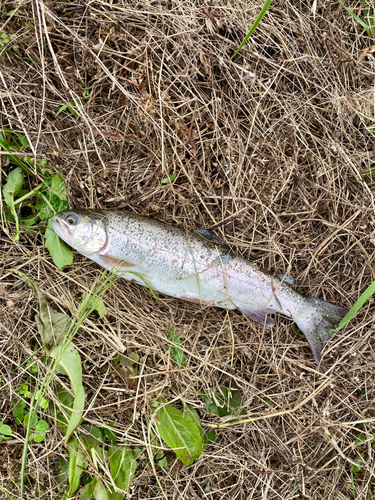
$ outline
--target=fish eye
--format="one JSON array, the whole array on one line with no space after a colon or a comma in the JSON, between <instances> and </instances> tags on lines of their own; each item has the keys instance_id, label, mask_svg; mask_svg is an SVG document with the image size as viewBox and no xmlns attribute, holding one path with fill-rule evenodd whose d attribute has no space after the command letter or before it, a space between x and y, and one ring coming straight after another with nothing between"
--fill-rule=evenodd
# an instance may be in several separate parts
<instances>
[{"instance_id":1,"label":"fish eye","mask_svg":"<svg viewBox=\"0 0 375 500\"><path fill-rule=\"evenodd\" d=\"M70 225L76 225L79 221L79 219L77 215L73 214L68 214L66 218L66 222Z\"/></svg>"}]
</instances>

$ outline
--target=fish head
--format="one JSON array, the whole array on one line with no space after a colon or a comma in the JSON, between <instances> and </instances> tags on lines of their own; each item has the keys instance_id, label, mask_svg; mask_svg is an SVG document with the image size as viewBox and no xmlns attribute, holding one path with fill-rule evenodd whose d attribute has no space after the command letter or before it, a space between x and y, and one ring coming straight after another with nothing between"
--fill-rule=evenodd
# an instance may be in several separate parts
<instances>
[{"instance_id":1,"label":"fish head","mask_svg":"<svg viewBox=\"0 0 375 500\"><path fill-rule=\"evenodd\" d=\"M56 214L52 220L52 226L54 230L60 238L83 255L88 255L105 250L108 244L107 217L102 213L83 210L78 210L74 211L63 211Z\"/></svg>"}]
</instances>

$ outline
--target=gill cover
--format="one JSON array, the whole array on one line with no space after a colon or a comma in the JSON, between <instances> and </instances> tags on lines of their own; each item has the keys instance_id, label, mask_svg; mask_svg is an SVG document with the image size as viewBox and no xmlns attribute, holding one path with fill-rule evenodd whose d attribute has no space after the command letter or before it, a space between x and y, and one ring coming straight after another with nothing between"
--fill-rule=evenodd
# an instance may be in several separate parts
<instances>
[{"instance_id":1,"label":"gill cover","mask_svg":"<svg viewBox=\"0 0 375 500\"><path fill-rule=\"evenodd\" d=\"M100 211L95 212L83 210L78 210L74 211L63 211L55 215L52 225L55 232L69 245L84 255L93 254L105 250L108 244L107 219Z\"/></svg>"}]
</instances>

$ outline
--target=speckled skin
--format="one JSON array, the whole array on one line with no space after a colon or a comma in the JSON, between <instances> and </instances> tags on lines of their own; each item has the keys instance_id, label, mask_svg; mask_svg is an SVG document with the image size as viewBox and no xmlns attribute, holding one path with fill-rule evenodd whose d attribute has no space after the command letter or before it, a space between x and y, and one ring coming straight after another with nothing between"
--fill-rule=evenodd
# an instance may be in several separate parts
<instances>
[{"instance_id":1,"label":"speckled skin","mask_svg":"<svg viewBox=\"0 0 375 500\"><path fill-rule=\"evenodd\" d=\"M107 269L112 269L123 278L136 281L145 286L145 280L156 290L167 295L227 309L239 309L252 319L267 326L272 326L274 322L267 314L278 313L293 319L305 334L316 358L319 362L322 349L329 335L325 329L335 325L347 310L311 297L304 297L277 277L260 269L252 263L235 254L229 254L219 245L205 239L197 233L154 220L123 212L91 211L76 211L57 214L53 227L59 236L81 253ZM80 221L71 227L67 222L69 214L74 214ZM136 275L141 274L144 279Z\"/></svg>"}]
</instances>

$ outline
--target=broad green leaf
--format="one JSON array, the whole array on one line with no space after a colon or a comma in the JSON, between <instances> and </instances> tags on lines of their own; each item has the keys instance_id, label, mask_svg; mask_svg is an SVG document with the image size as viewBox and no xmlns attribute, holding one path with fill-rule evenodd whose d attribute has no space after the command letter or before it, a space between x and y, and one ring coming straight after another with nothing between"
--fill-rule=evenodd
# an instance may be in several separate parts
<instances>
[{"instance_id":1,"label":"broad green leaf","mask_svg":"<svg viewBox=\"0 0 375 500\"><path fill-rule=\"evenodd\" d=\"M29 143L27 139L24 135L18 133L16 134L21 143L24 148L28 148L29 147Z\"/></svg>"},{"instance_id":2,"label":"broad green leaf","mask_svg":"<svg viewBox=\"0 0 375 500\"><path fill-rule=\"evenodd\" d=\"M109 441L116 441L117 438L115 433L109 429L105 428L103 428L105 435ZM107 424L111 427L114 427L114 424L112 423Z\"/></svg>"},{"instance_id":3,"label":"broad green leaf","mask_svg":"<svg viewBox=\"0 0 375 500\"><path fill-rule=\"evenodd\" d=\"M43 193L36 193L38 198L39 198L36 204L35 203L35 208L41 221L46 222L48 223L51 218L53 217L56 212L53 208L47 196ZM53 229L50 226L49 229Z\"/></svg>"},{"instance_id":4,"label":"broad green leaf","mask_svg":"<svg viewBox=\"0 0 375 500\"><path fill-rule=\"evenodd\" d=\"M27 148L29 147L29 143L26 137L22 134L14 131L10 129L3 129L3 132L11 136L12 137L16 136L19 142L19 144L17 144L17 146L21 145L22 147ZM8 143L9 145L9 140Z\"/></svg>"},{"instance_id":5,"label":"broad green leaf","mask_svg":"<svg viewBox=\"0 0 375 500\"><path fill-rule=\"evenodd\" d=\"M212 442L215 442L217 438L217 437L214 431L210 431L207 435L207 439Z\"/></svg>"},{"instance_id":6,"label":"broad green leaf","mask_svg":"<svg viewBox=\"0 0 375 500\"><path fill-rule=\"evenodd\" d=\"M30 215L25 217L21 217L20 221L22 226L32 227L33 226L38 222L39 216L38 214L33 214L35 215Z\"/></svg>"},{"instance_id":7,"label":"broad green leaf","mask_svg":"<svg viewBox=\"0 0 375 500\"><path fill-rule=\"evenodd\" d=\"M195 459L199 457L202 451L202 441L199 427L191 416L170 405L164 405L160 398L151 405L155 412L155 423L160 437L169 447L173 449L178 457L184 465L191 465Z\"/></svg>"},{"instance_id":8,"label":"broad green leaf","mask_svg":"<svg viewBox=\"0 0 375 500\"><path fill-rule=\"evenodd\" d=\"M172 343L169 347L172 356L175 362L177 363L178 367L180 367L187 364L186 363L185 358L183 350L178 347L178 346L182 345L182 342L179 336L175 333L174 329L171 329L169 333L167 335L167 339Z\"/></svg>"},{"instance_id":9,"label":"broad green leaf","mask_svg":"<svg viewBox=\"0 0 375 500\"><path fill-rule=\"evenodd\" d=\"M1 423L0 424L0 434L2 434L6 436L10 436L12 435L12 431L11 427L5 424Z\"/></svg>"},{"instance_id":10,"label":"broad green leaf","mask_svg":"<svg viewBox=\"0 0 375 500\"><path fill-rule=\"evenodd\" d=\"M15 208L14 201L15 196L21 191L23 184L24 178L24 174L21 169L18 167L10 172L7 178L7 181L3 187L3 195L5 203L10 207L10 210L16 225L16 233L13 238L15 242L19 240L19 222L17 213Z\"/></svg>"},{"instance_id":11,"label":"broad green leaf","mask_svg":"<svg viewBox=\"0 0 375 500\"><path fill-rule=\"evenodd\" d=\"M19 271L13 271L18 275L25 281L26 281L34 293L39 303L40 312L36 316L35 320L42 339L43 344L50 344L59 345L64 339L68 331L71 319L68 315L56 311L48 305L47 301L44 295L41 293L37 284L23 273Z\"/></svg>"},{"instance_id":12,"label":"broad green leaf","mask_svg":"<svg viewBox=\"0 0 375 500\"><path fill-rule=\"evenodd\" d=\"M51 177L45 178L42 184L38 186L38 189L34 188L34 193L38 199L35 205L35 210L37 210L39 216L42 221L47 221L58 212L69 208L69 204L65 186L62 176L59 174L55 174ZM47 226L51 229L51 225Z\"/></svg>"},{"instance_id":13,"label":"broad green leaf","mask_svg":"<svg viewBox=\"0 0 375 500\"><path fill-rule=\"evenodd\" d=\"M40 302L40 312L36 315L35 319L43 344L58 345L64 340L71 324L71 318L67 315L63 313L59 313L48 305L43 295L43 299Z\"/></svg>"},{"instance_id":14,"label":"broad green leaf","mask_svg":"<svg viewBox=\"0 0 375 500\"><path fill-rule=\"evenodd\" d=\"M67 202L67 194L65 184L63 178L60 174L56 174L52 177L51 186L51 193L56 196L61 200Z\"/></svg>"},{"instance_id":15,"label":"broad green leaf","mask_svg":"<svg viewBox=\"0 0 375 500\"><path fill-rule=\"evenodd\" d=\"M26 398L31 398L32 395L31 392L30 392L27 384L25 384L20 388L19 393L22 395Z\"/></svg>"},{"instance_id":16,"label":"broad green leaf","mask_svg":"<svg viewBox=\"0 0 375 500\"><path fill-rule=\"evenodd\" d=\"M49 354L60 362L57 367L57 372L61 374L68 375L69 377L74 395L74 402L65 438L65 443L68 443L73 433L81 422L82 415L84 408L84 403L85 399L84 390L82 383L82 369L80 356L74 346L71 344L62 352L62 347L60 346L54 347Z\"/></svg>"},{"instance_id":17,"label":"broad green leaf","mask_svg":"<svg viewBox=\"0 0 375 500\"><path fill-rule=\"evenodd\" d=\"M94 486L93 493L93 499L96 500L109 500L108 492L103 483L98 477Z\"/></svg>"},{"instance_id":18,"label":"broad green leaf","mask_svg":"<svg viewBox=\"0 0 375 500\"><path fill-rule=\"evenodd\" d=\"M35 428L36 432L41 432L49 429L49 426L47 422L43 420L39 420Z\"/></svg>"},{"instance_id":19,"label":"broad green leaf","mask_svg":"<svg viewBox=\"0 0 375 500\"><path fill-rule=\"evenodd\" d=\"M190 417L194 420L197 425L197 426L201 428L200 419L198 412L192 407L183 402L183 407L184 411L188 413ZM203 432L203 429L202 430Z\"/></svg>"},{"instance_id":20,"label":"broad green leaf","mask_svg":"<svg viewBox=\"0 0 375 500\"><path fill-rule=\"evenodd\" d=\"M133 352L130 352L128 355L128 356L133 362L133 366L138 364L140 359L140 357L137 353Z\"/></svg>"},{"instance_id":21,"label":"broad green leaf","mask_svg":"<svg viewBox=\"0 0 375 500\"><path fill-rule=\"evenodd\" d=\"M211 388L205 391L201 396L206 406L207 411L221 417L232 415L241 415L245 413L241 408L241 396L237 390L229 390L225 387L219 387L217 388Z\"/></svg>"},{"instance_id":22,"label":"broad green leaf","mask_svg":"<svg viewBox=\"0 0 375 500\"><path fill-rule=\"evenodd\" d=\"M39 195L43 203L44 207L42 206L40 210L40 214L41 218L46 217L45 221L50 218L58 212L69 209L69 204L66 189L63 178L60 174L56 174L49 178L45 179L44 183L48 189L47 190L46 194L40 192ZM51 229L50 225L47 226Z\"/></svg>"},{"instance_id":23,"label":"broad green leaf","mask_svg":"<svg viewBox=\"0 0 375 500\"><path fill-rule=\"evenodd\" d=\"M359 434L356 439L356 443L359 444L360 444L364 443L366 439L364 434Z\"/></svg>"},{"instance_id":24,"label":"broad green leaf","mask_svg":"<svg viewBox=\"0 0 375 500\"><path fill-rule=\"evenodd\" d=\"M45 247L48 249L53 261L58 268L61 269L65 266L72 264L73 260L73 253L59 237L53 230L47 227L45 234Z\"/></svg>"},{"instance_id":25,"label":"broad green leaf","mask_svg":"<svg viewBox=\"0 0 375 500\"><path fill-rule=\"evenodd\" d=\"M34 359L30 359L26 361L27 366L27 370L32 374L37 374L38 372L38 367L35 363ZM39 391L37 391L36 394L39 395Z\"/></svg>"},{"instance_id":26,"label":"broad green leaf","mask_svg":"<svg viewBox=\"0 0 375 500\"><path fill-rule=\"evenodd\" d=\"M32 434L32 439L36 442L40 443L41 442L45 439L46 435L47 434L43 432L40 432Z\"/></svg>"},{"instance_id":27,"label":"broad green leaf","mask_svg":"<svg viewBox=\"0 0 375 500\"><path fill-rule=\"evenodd\" d=\"M2 44L6 45L6 44L10 43L10 38L6 33L2 32L0 32L0 35Z\"/></svg>"},{"instance_id":28,"label":"broad green leaf","mask_svg":"<svg viewBox=\"0 0 375 500\"><path fill-rule=\"evenodd\" d=\"M40 407L43 409L47 409L48 407L48 401L44 398L43 397L40 403Z\"/></svg>"},{"instance_id":29,"label":"broad green leaf","mask_svg":"<svg viewBox=\"0 0 375 500\"><path fill-rule=\"evenodd\" d=\"M116 374L130 387L137 384L137 379L133 379L133 377L138 375L138 369L139 355L136 353L130 353L127 356L120 353L117 353L113 360L113 369Z\"/></svg>"},{"instance_id":30,"label":"broad green leaf","mask_svg":"<svg viewBox=\"0 0 375 500\"><path fill-rule=\"evenodd\" d=\"M205 449L209 440L214 441L216 439L216 435L212 432L211 436L212 438L212 433L215 437L215 439L213 440L208 437L210 436L206 434L200 423L200 418L198 413L195 409L183 402L183 408L193 419L199 428L202 441L203 449Z\"/></svg>"},{"instance_id":31,"label":"broad green leaf","mask_svg":"<svg viewBox=\"0 0 375 500\"><path fill-rule=\"evenodd\" d=\"M11 149L8 142L2 134L0 134L0 145L4 151L9 152L11 152Z\"/></svg>"},{"instance_id":32,"label":"broad green leaf","mask_svg":"<svg viewBox=\"0 0 375 500\"><path fill-rule=\"evenodd\" d=\"M67 482L68 480L69 465L65 457L66 456L62 457L61 457L59 461L58 472L57 476L55 476L56 481L60 484Z\"/></svg>"},{"instance_id":33,"label":"broad green leaf","mask_svg":"<svg viewBox=\"0 0 375 500\"><path fill-rule=\"evenodd\" d=\"M26 137L22 134L15 132L13 132L17 137L22 147L27 148L29 147L29 143Z\"/></svg>"},{"instance_id":34,"label":"broad green leaf","mask_svg":"<svg viewBox=\"0 0 375 500\"><path fill-rule=\"evenodd\" d=\"M359 465L356 465L352 464L350 470L352 472L359 472L362 470L361 463L362 461L363 463L364 458L363 454L359 453L355 460L355 462Z\"/></svg>"},{"instance_id":35,"label":"broad green leaf","mask_svg":"<svg viewBox=\"0 0 375 500\"><path fill-rule=\"evenodd\" d=\"M73 495L78 489L80 485L80 478L83 471L87 466L87 462L85 457L83 453L78 446L78 442L77 438L70 439L69 448L69 484L68 497Z\"/></svg>"},{"instance_id":36,"label":"broad green leaf","mask_svg":"<svg viewBox=\"0 0 375 500\"><path fill-rule=\"evenodd\" d=\"M40 403L39 404L41 408L46 409L48 408L48 402L44 397L40 397L42 396L42 392L41 390L37 390L35 393L35 397L37 401L40 399Z\"/></svg>"},{"instance_id":37,"label":"broad green leaf","mask_svg":"<svg viewBox=\"0 0 375 500\"><path fill-rule=\"evenodd\" d=\"M22 420L23 420L25 414L24 409L26 406L26 402L25 402L22 400L18 400L12 411L13 416L16 418L16 422L19 426L20 425Z\"/></svg>"},{"instance_id":38,"label":"broad green leaf","mask_svg":"<svg viewBox=\"0 0 375 500\"><path fill-rule=\"evenodd\" d=\"M69 420L71 416L73 404L74 404L74 397L66 390L60 387L59 387L56 392L57 397L60 401L60 405L55 403L51 401L51 411L55 419L56 424L59 430L65 434L67 430Z\"/></svg>"},{"instance_id":39,"label":"broad green leaf","mask_svg":"<svg viewBox=\"0 0 375 500\"><path fill-rule=\"evenodd\" d=\"M136 456L130 448L126 447L116 447L112 446L109 448L110 462L110 469L112 477L117 487L125 493L127 492L133 480L137 464ZM110 496L111 500L121 500L124 498L124 494L116 492L112 492Z\"/></svg>"},{"instance_id":40,"label":"broad green leaf","mask_svg":"<svg viewBox=\"0 0 375 500\"><path fill-rule=\"evenodd\" d=\"M69 209L69 205L65 185L62 176L59 174L55 174L51 177L48 177L44 179L43 183L33 190L34 194L38 199L34 206L38 216L41 221L48 221L47 228L52 229L50 219L58 212Z\"/></svg>"},{"instance_id":41,"label":"broad green leaf","mask_svg":"<svg viewBox=\"0 0 375 500\"><path fill-rule=\"evenodd\" d=\"M69 330L71 319L68 315L56 311L47 304L46 308L40 307L40 313L36 315L35 320L43 343L48 344L59 345L64 339Z\"/></svg>"},{"instance_id":42,"label":"broad green leaf","mask_svg":"<svg viewBox=\"0 0 375 500\"><path fill-rule=\"evenodd\" d=\"M30 422L30 413L26 413L23 422L26 427L27 427L30 425L32 429L34 429L37 423L38 419L36 415L35 414L33 415L31 423Z\"/></svg>"},{"instance_id":43,"label":"broad green leaf","mask_svg":"<svg viewBox=\"0 0 375 500\"><path fill-rule=\"evenodd\" d=\"M94 448L103 443L104 439L104 430L93 424L86 423L82 425L82 431L81 435L86 449L90 450L90 449Z\"/></svg>"},{"instance_id":44,"label":"broad green leaf","mask_svg":"<svg viewBox=\"0 0 375 500\"><path fill-rule=\"evenodd\" d=\"M164 454L159 460L155 455L154 459L156 463L157 461L157 465L165 469L169 469L169 465L167 457Z\"/></svg>"},{"instance_id":45,"label":"broad green leaf","mask_svg":"<svg viewBox=\"0 0 375 500\"><path fill-rule=\"evenodd\" d=\"M14 197L21 191L23 185L24 179L24 174L21 169L22 168L17 167L8 174L7 181L3 187L3 193L4 199L6 203L9 207L12 207L14 201Z\"/></svg>"},{"instance_id":46,"label":"broad green leaf","mask_svg":"<svg viewBox=\"0 0 375 500\"><path fill-rule=\"evenodd\" d=\"M107 314L107 310L103 300L99 297L85 293L82 297L83 301L86 301L86 309L88 310L92 310L97 312L100 318L102 318Z\"/></svg>"},{"instance_id":47,"label":"broad green leaf","mask_svg":"<svg viewBox=\"0 0 375 500\"><path fill-rule=\"evenodd\" d=\"M95 478L83 488L80 491L80 500L90 500L92 497L94 489L97 479Z\"/></svg>"}]
</instances>

